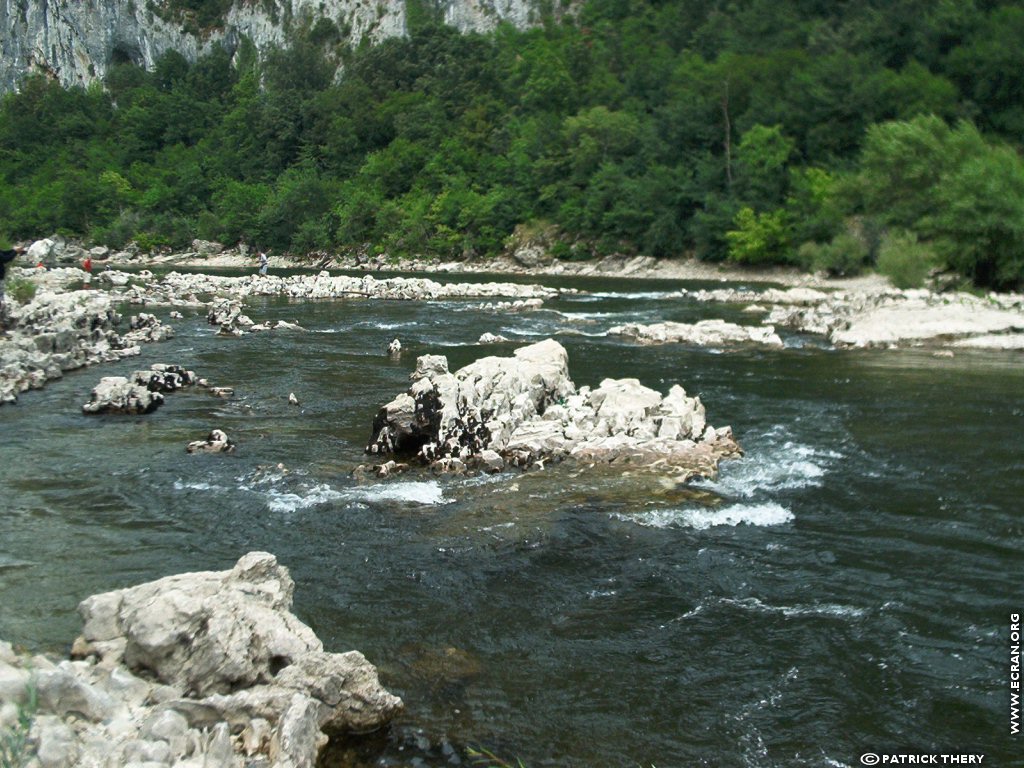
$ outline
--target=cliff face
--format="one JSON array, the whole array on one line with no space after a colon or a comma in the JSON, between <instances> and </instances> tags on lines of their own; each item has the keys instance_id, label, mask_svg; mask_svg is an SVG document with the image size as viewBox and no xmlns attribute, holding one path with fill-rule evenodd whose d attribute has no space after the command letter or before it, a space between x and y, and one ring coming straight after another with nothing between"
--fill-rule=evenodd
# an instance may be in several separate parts
<instances>
[{"instance_id":1,"label":"cliff face","mask_svg":"<svg viewBox=\"0 0 1024 768\"><path fill-rule=\"evenodd\" d=\"M234 0L225 14L201 30L190 16L181 13L171 0L0 0L0 91L11 91L26 73L43 73L66 86L85 85L103 78L110 64L129 61L149 68L168 50L176 50L190 60L219 42L233 51L243 37L249 38L260 51L287 44L290 33L301 26L315 24L323 18L331 22L354 45L367 38L374 42L406 33L406 0ZM533 0L445 0L441 6L445 22L463 31L488 31L504 20L521 27L533 21Z\"/></svg>"}]
</instances>

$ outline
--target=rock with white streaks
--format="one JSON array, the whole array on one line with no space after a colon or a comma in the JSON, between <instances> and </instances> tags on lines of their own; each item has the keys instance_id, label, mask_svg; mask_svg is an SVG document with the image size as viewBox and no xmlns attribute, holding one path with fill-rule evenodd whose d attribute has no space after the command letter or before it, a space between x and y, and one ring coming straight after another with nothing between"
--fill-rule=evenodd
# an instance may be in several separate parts
<instances>
[{"instance_id":1,"label":"rock with white streaks","mask_svg":"<svg viewBox=\"0 0 1024 768\"><path fill-rule=\"evenodd\" d=\"M633 379L605 380L595 389L584 387L577 390L568 373L568 355L561 345L551 339L516 350L512 357L485 357L451 374L444 356L421 356L410 389L382 407L373 424L368 453L413 456L441 471L448 472L477 467L493 472L506 465L526 467L549 460L574 459L589 463L617 463L652 468L682 476L714 476L719 459L741 454L729 428L717 430L707 425L704 405L675 384L665 396Z\"/></svg>"}]
</instances>

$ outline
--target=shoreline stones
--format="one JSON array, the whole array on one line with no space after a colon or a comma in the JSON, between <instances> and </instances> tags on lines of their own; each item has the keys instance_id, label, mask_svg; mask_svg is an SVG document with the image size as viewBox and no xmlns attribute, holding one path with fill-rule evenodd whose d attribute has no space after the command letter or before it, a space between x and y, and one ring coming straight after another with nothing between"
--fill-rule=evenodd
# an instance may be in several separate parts
<instances>
[{"instance_id":1,"label":"shoreline stones","mask_svg":"<svg viewBox=\"0 0 1024 768\"><path fill-rule=\"evenodd\" d=\"M29 685L35 685L40 703L29 734L29 743L39 757L30 765L87 768L136 765L188 768L312 768L329 734L359 733L381 728L402 711L403 702L381 686L375 667L358 652L328 653L312 630L291 613L294 581L272 554L251 551L229 571L182 574L88 598L78 607L85 625L72 650L73 660L54 662L43 657L21 658L5 642L0 645L0 712L7 712L26 697Z\"/></svg>"},{"instance_id":2,"label":"shoreline stones","mask_svg":"<svg viewBox=\"0 0 1024 768\"><path fill-rule=\"evenodd\" d=\"M608 335L625 337L645 345L680 343L690 344L698 346L714 346L740 344L757 344L780 348L784 345L773 326L743 326L716 319L710 319L691 324L674 322L666 322L647 325L631 323L613 327L608 331Z\"/></svg>"},{"instance_id":3,"label":"shoreline stones","mask_svg":"<svg viewBox=\"0 0 1024 768\"><path fill-rule=\"evenodd\" d=\"M476 298L506 298L528 302L530 307L537 306L536 302L565 293L576 293L573 289L561 290L538 285L522 285L514 283L440 283L425 277L397 277L378 279L368 275L357 277L329 274L326 270L315 274L284 276L266 276L252 275L239 277L171 272L158 283L139 288L129 296L129 300L141 303L171 303L204 294L237 300L252 296L280 296L301 299L333 299L350 297L397 300L418 300Z\"/></svg>"},{"instance_id":4,"label":"shoreline stones","mask_svg":"<svg viewBox=\"0 0 1024 768\"><path fill-rule=\"evenodd\" d=\"M451 374L446 357L433 355L419 357L409 390L382 407L374 420L367 454L411 456L436 470L456 473L475 468L498 471L506 465L525 468L552 460L573 459L582 463L615 463L659 470L683 477L715 476L720 459L742 454L728 427L717 430L707 423L703 404L675 384L666 396L642 385L636 379L604 380L596 389L576 387L568 375L568 355L562 345L550 339L516 350L512 357L485 357Z\"/></svg>"},{"instance_id":5,"label":"shoreline stones","mask_svg":"<svg viewBox=\"0 0 1024 768\"><path fill-rule=\"evenodd\" d=\"M9 323L0 338L0 404L15 401L20 393L44 386L47 381L61 377L63 372L103 362L112 362L141 353L141 344L161 341L173 337L173 329L164 325L152 315L142 314L132 317L124 334L117 331L124 319L115 309L114 299L105 292L93 290L58 292L60 288L40 287L32 301L24 306L8 301ZM37 277L29 270L19 270L16 275L36 281ZM77 270L62 270L68 272L81 272Z\"/></svg>"},{"instance_id":6,"label":"shoreline stones","mask_svg":"<svg viewBox=\"0 0 1024 768\"><path fill-rule=\"evenodd\" d=\"M769 311L763 322L766 326L787 327L799 332L825 336L838 348L893 348L903 345L930 345L1010 350L1019 349L1023 345L1013 337L1024 330L1024 296L1005 294L981 297L966 293L937 293L923 289L824 292L805 288L792 288L787 290L771 289L764 291L725 289L689 292L681 290L680 295L700 302L749 303L757 301L757 309Z\"/></svg>"}]
</instances>

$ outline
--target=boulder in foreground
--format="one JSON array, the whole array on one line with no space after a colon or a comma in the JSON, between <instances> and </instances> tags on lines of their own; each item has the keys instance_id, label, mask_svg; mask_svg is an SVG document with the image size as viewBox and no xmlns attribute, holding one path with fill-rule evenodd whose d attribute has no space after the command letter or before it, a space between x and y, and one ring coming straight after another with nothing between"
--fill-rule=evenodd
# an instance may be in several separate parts
<instances>
[{"instance_id":1,"label":"boulder in foreground","mask_svg":"<svg viewBox=\"0 0 1024 768\"><path fill-rule=\"evenodd\" d=\"M446 357L429 355L419 358L411 387L382 408L375 419L367 453L414 456L437 469L447 471L500 466L499 461L522 468L550 460L572 459L586 463L616 463L650 468L685 477L715 475L719 460L742 453L729 428L716 429L707 423L704 406L698 397L689 397L681 386L675 384L665 396L633 379L605 380L596 388L584 387L578 390L569 376L567 351L557 342L550 339L516 350L512 357L485 357L451 374Z\"/></svg>"},{"instance_id":2,"label":"boulder in foreground","mask_svg":"<svg viewBox=\"0 0 1024 768\"><path fill-rule=\"evenodd\" d=\"M329 733L362 732L386 725L402 708L402 702L379 685L376 669L358 652L326 653L314 632L290 612L294 584L288 572L269 553L253 552L241 558L230 571L190 573L88 598L78 608L86 622L72 652L79 660L54 663L41 657L25 661L12 653L9 645L0 644L0 714L25 698L30 683L34 683L41 704L30 735L40 765L97 768L128 765L236 768L313 768Z\"/></svg>"}]
</instances>

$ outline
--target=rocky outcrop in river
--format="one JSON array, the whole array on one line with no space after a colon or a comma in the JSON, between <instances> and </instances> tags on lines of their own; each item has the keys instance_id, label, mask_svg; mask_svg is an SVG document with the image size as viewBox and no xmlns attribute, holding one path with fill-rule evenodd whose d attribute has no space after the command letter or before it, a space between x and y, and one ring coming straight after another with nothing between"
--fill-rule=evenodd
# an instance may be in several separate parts
<instances>
[{"instance_id":1,"label":"rocky outcrop in river","mask_svg":"<svg viewBox=\"0 0 1024 768\"><path fill-rule=\"evenodd\" d=\"M446 357L433 355L419 357L411 388L383 407L374 421L368 454L415 456L439 470L459 472L469 468L496 468L505 462L521 467L569 458L585 463L610 463L653 468L683 477L715 475L719 459L741 454L729 428L716 429L707 423L704 405L675 384L666 396L642 385L635 379L605 380L596 388L577 388L569 376L567 351L551 339L516 350L512 357L485 357L451 374Z\"/></svg>"},{"instance_id":2,"label":"rocky outcrop in river","mask_svg":"<svg viewBox=\"0 0 1024 768\"><path fill-rule=\"evenodd\" d=\"M9 301L6 325L0 337L0 404L14 401L23 391L42 387L46 381L62 376L63 372L102 362L116 361L140 353L140 344L168 339L174 331L151 315L143 314L131 317L124 333L119 332L123 318L115 309L114 299L105 292L88 290L65 292L55 292L44 287L24 307ZM15 275L22 277L29 271L19 270Z\"/></svg>"},{"instance_id":3,"label":"rocky outcrop in river","mask_svg":"<svg viewBox=\"0 0 1024 768\"><path fill-rule=\"evenodd\" d=\"M687 323L668 322L645 325L632 323L614 327L608 330L609 335L625 337L646 345L677 343L689 344L699 346L717 346L743 344L757 344L775 347L783 347L783 342L772 326L743 326L717 319L710 319L691 324Z\"/></svg>"},{"instance_id":4,"label":"rocky outcrop in river","mask_svg":"<svg viewBox=\"0 0 1024 768\"><path fill-rule=\"evenodd\" d=\"M156 410L164 401L163 395L193 384L197 381L195 374L178 365L154 364L150 369L137 371L128 377L104 377L92 391L88 402L82 406L84 414L118 413L134 415L147 414Z\"/></svg>"},{"instance_id":5,"label":"rocky outcrop in river","mask_svg":"<svg viewBox=\"0 0 1024 768\"><path fill-rule=\"evenodd\" d=\"M84 622L82 636L73 643L72 660L56 662L39 656L29 659L16 655L9 644L0 643L0 729L17 729L18 705L25 706L31 689L37 692L39 710L33 718L25 751L34 754L28 768L160 768L312 768L329 735L369 731L387 724L402 708L402 702L380 685L376 670L359 652L327 653L313 631L290 612L294 584L287 570L269 553L254 552L242 557L230 571L189 573L87 598L78 608Z\"/></svg>"}]
</instances>

